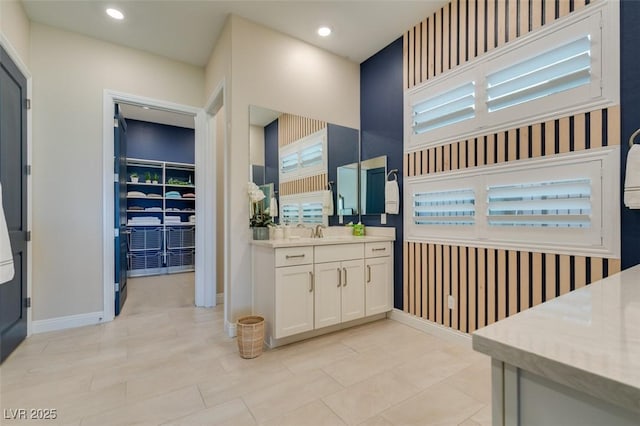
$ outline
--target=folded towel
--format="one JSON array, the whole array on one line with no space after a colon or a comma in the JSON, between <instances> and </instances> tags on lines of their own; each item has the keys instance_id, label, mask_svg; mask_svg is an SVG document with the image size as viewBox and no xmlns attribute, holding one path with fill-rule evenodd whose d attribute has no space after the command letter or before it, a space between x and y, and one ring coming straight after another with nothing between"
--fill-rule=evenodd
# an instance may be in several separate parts
<instances>
[{"instance_id":1,"label":"folded towel","mask_svg":"<svg viewBox=\"0 0 640 426\"><path fill-rule=\"evenodd\" d=\"M193 193L186 193L181 196L184 198L195 198L195 194Z\"/></svg>"},{"instance_id":2,"label":"folded towel","mask_svg":"<svg viewBox=\"0 0 640 426\"><path fill-rule=\"evenodd\" d=\"M130 191L128 192L127 193L127 197L139 197L144 198L148 196L146 194L139 191Z\"/></svg>"},{"instance_id":3,"label":"folded towel","mask_svg":"<svg viewBox=\"0 0 640 426\"><path fill-rule=\"evenodd\" d=\"M385 188L385 212L388 214L399 214L399 189L398 185L397 180L386 181Z\"/></svg>"},{"instance_id":4,"label":"folded towel","mask_svg":"<svg viewBox=\"0 0 640 426\"><path fill-rule=\"evenodd\" d=\"M272 218L277 217L278 215L278 205L275 196L272 196L270 200L269 209L269 213Z\"/></svg>"},{"instance_id":5,"label":"folded towel","mask_svg":"<svg viewBox=\"0 0 640 426\"><path fill-rule=\"evenodd\" d=\"M169 191L165 193L165 197L168 198L181 198L181 194L177 191Z\"/></svg>"},{"instance_id":6,"label":"folded towel","mask_svg":"<svg viewBox=\"0 0 640 426\"><path fill-rule=\"evenodd\" d=\"M153 193L151 193L145 196L148 198L162 198L162 195Z\"/></svg>"},{"instance_id":7,"label":"folded towel","mask_svg":"<svg viewBox=\"0 0 640 426\"><path fill-rule=\"evenodd\" d=\"M13 279L14 275L14 266L12 250L10 243L6 221L2 204L2 188L0 184L0 284L7 282Z\"/></svg>"},{"instance_id":8,"label":"folded towel","mask_svg":"<svg viewBox=\"0 0 640 426\"><path fill-rule=\"evenodd\" d=\"M627 156L626 171L624 191L624 202L627 207L631 209L640 209L640 145L634 145L630 149Z\"/></svg>"},{"instance_id":9,"label":"folded towel","mask_svg":"<svg viewBox=\"0 0 640 426\"><path fill-rule=\"evenodd\" d=\"M334 207L333 202L333 192L330 190L325 190L324 192L323 190L322 213L323 215L332 216L333 214Z\"/></svg>"}]
</instances>

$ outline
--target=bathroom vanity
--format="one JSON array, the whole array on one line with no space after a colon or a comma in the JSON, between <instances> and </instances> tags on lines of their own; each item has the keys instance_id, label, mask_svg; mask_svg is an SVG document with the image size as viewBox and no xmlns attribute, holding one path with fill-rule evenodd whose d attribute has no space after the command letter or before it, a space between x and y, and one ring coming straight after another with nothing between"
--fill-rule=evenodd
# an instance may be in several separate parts
<instances>
[{"instance_id":1,"label":"bathroom vanity","mask_svg":"<svg viewBox=\"0 0 640 426\"><path fill-rule=\"evenodd\" d=\"M481 329L473 334L473 348L492 357L492 407L493 425L594 425L639 425L640 419L640 266L636 266L580 289L564 295Z\"/></svg>"},{"instance_id":2,"label":"bathroom vanity","mask_svg":"<svg viewBox=\"0 0 640 426\"><path fill-rule=\"evenodd\" d=\"M340 235L317 238L300 238L280 240L252 241L253 313L265 317L265 342L269 347L273 347L351 326L383 318L393 307L393 241L395 237L393 228L381 228L380 234L357 237Z\"/></svg>"}]
</instances>

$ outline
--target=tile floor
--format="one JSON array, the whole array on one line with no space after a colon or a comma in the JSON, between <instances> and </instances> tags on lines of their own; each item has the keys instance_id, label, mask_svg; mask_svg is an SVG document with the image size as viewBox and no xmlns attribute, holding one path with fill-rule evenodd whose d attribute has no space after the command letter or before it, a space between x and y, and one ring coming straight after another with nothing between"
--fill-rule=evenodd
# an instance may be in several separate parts
<instances>
[{"instance_id":1,"label":"tile floor","mask_svg":"<svg viewBox=\"0 0 640 426\"><path fill-rule=\"evenodd\" d=\"M38 422L33 420L21 424L109 425L290 425L294 426L335 425L490 425L490 360L466 347L448 342L391 320L383 320L268 351L256 359L244 360L237 355L236 341L223 334L223 306L212 309L193 308L193 274L131 279L129 298L122 315L111 323L31 336L0 368L2 425L21 423L6 419L14 409L56 409L58 419Z\"/></svg>"}]
</instances>

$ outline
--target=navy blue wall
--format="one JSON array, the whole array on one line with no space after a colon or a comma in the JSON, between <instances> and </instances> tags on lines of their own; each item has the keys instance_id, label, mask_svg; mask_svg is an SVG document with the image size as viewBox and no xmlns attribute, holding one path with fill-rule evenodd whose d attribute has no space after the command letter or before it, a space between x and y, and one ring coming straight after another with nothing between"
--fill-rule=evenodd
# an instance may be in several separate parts
<instances>
[{"instance_id":1,"label":"navy blue wall","mask_svg":"<svg viewBox=\"0 0 640 426\"><path fill-rule=\"evenodd\" d=\"M277 119L264 127L264 133L265 147L264 151L265 159L265 183L274 183L274 191L279 192L279 180L278 145L278 121Z\"/></svg>"},{"instance_id":2,"label":"navy blue wall","mask_svg":"<svg viewBox=\"0 0 640 426\"><path fill-rule=\"evenodd\" d=\"M623 184L626 167L626 156L629 149L628 140L630 136L640 125L640 57L637 53L640 42L640 31L636 28L640 18L640 3L635 0L626 0L621 2L621 17L620 21L621 35L621 114L622 125L621 144L621 171ZM622 270L640 263L640 210L629 210L622 202L621 216ZM640 136L635 141L640 144Z\"/></svg>"},{"instance_id":3,"label":"navy blue wall","mask_svg":"<svg viewBox=\"0 0 640 426\"><path fill-rule=\"evenodd\" d=\"M194 159L195 141L194 130L185 128L127 119L127 157L150 160L176 162L194 164Z\"/></svg>"},{"instance_id":4,"label":"navy blue wall","mask_svg":"<svg viewBox=\"0 0 640 426\"><path fill-rule=\"evenodd\" d=\"M360 89L361 97L361 161L387 154L387 170L398 169L398 178L401 195L403 183L403 42L401 37L361 64L361 85ZM394 262L394 304L396 308L402 309L403 298L402 294L403 280L403 220L401 207L399 215L387 215L387 225L380 225L380 215L370 215L362 216L362 221L365 225L374 226L390 226L396 228L396 240L394 246L395 257Z\"/></svg>"},{"instance_id":5,"label":"navy blue wall","mask_svg":"<svg viewBox=\"0 0 640 426\"><path fill-rule=\"evenodd\" d=\"M334 213L337 213L337 168L349 164L358 162L359 153L358 148L359 135L356 129L350 128L329 123L327 127L328 153L328 181L333 182L332 187L333 193ZM335 214L329 217L329 226L338 226L339 216ZM345 224L351 222L357 223L358 215L353 216L344 216L343 221Z\"/></svg>"}]
</instances>

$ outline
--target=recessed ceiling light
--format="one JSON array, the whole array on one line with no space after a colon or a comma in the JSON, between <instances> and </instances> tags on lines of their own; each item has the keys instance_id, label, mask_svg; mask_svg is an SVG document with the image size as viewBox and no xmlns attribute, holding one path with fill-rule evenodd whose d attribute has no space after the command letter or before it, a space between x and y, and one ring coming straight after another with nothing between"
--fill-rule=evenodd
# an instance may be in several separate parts
<instances>
[{"instance_id":1,"label":"recessed ceiling light","mask_svg":"<svg viewBox=\"0 0 640 426\"><path fill-rule=\"evenodd\" d=\"M332 31L330 30L332 29L326 26L321 26L323 27L319 27L317 31L318 35L323 36L321 37L326 37L330 35Z\"/></svg>"},{"instance_id":2,"label":"recessed ceiling light","mask_svg":"<svg viewBox=\"0 0 640 426\"><path fill-rule=\"evenodd\" d=\"M105 10L107 14L114 19L119 20L120 20L124 19L124 15L120 10L112 8L109 8Z\"/></svg>"}]
</instances>

